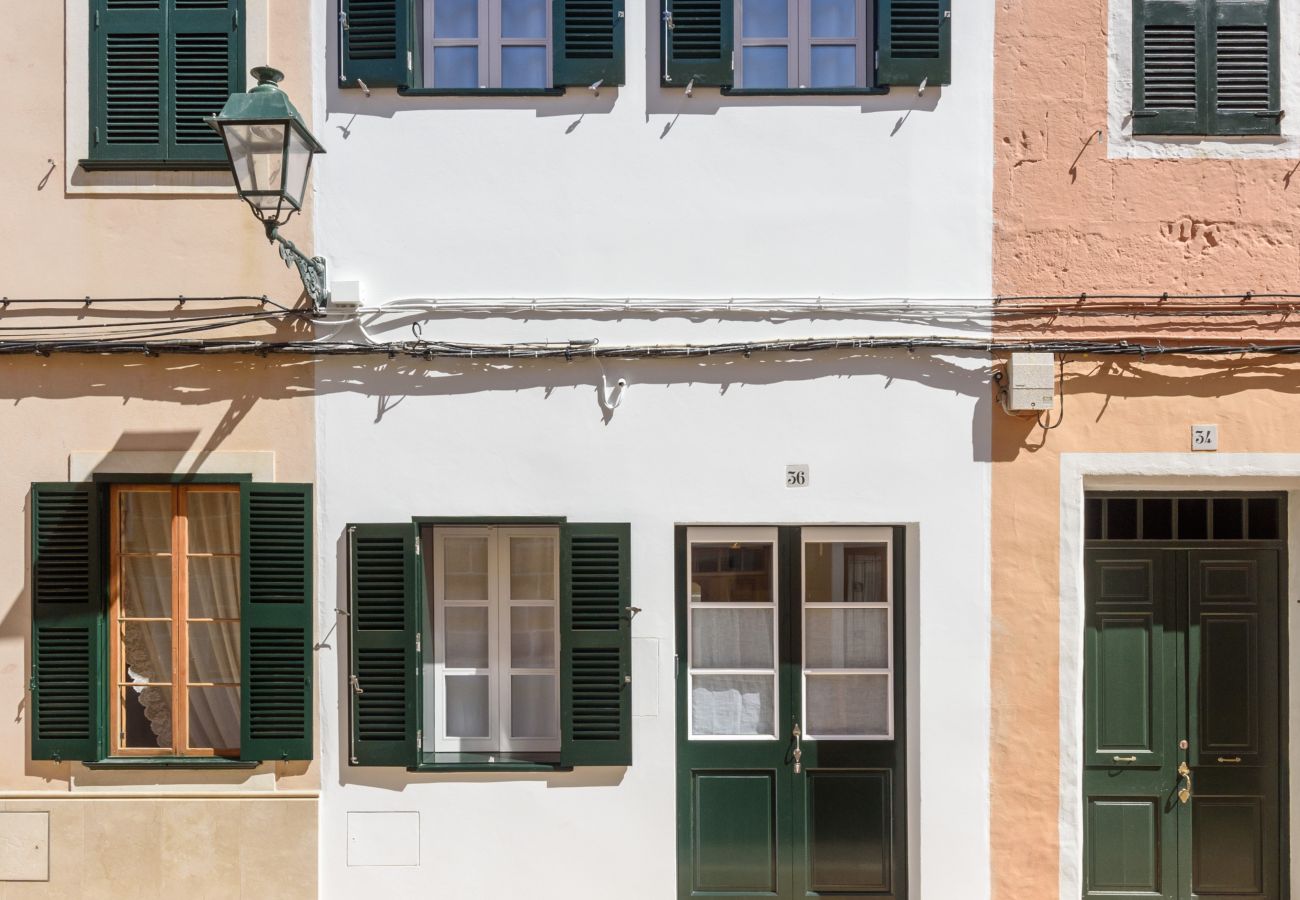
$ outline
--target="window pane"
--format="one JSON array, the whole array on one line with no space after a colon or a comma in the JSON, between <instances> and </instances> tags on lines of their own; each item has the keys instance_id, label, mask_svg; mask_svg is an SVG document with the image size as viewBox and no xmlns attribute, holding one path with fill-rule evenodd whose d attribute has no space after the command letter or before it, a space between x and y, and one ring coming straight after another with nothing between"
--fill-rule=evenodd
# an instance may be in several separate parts
<instances>
[{"instance_id":1,"label":"window pane","mask_svg":"<svg viewBox=\"0 0 1300 900\"><path fill-rule=\"evenodd\" d=\"M546 48L542 46L503 46L501 52L502 88L546 88Z\"/></svg>"},{"instance_id":2,"label":"window pane","mask_svg":"<svg viewBox=\"0 0 1300 900\"><path fill-rule=\"evenodd\" d=\"M238 623L216 623L198 622L189 624L189 641L188 645L189 665L188 678L190 682L237 683L240 679L240 627Z\"/></svg>"},{"instance_id":3,"label":"window pane","mask_svg":"<svg viewBox=\"0 0 1300 900\"><path fill-rule=\"evenodd\" d=\"M888 611L884 609L822 609L807 609L806 622L806 668L888 668Z\"/></svg>"},{"instance_id":4,"label":"window pane","mask_svg":"<svg viewBox=\"0 0 1300 900\"><path fill-rule=\"evenodd\" d=\"M479 738L489 737L489 678L485 675L467 676L446 676L445 681L446 709L446 733L448 737Z\"/></svg>"},{"instance_id":5,"label":"window pane","mask_svg":"<svg viewBox=\"0 0 1300 900\"><path fill-rule=\"evenodd\" d=\"M240 496L235 492L190 491L186 495L187 524L189 544L188 548L190 553L239 553Z\"/></svg>"},{"instance_id":6,"label":"window pane","mask_svg":"<svg viewBox=\"0 0 1300 900\"><path fill-rule=\"evenodd\" d=\"M130 618L170 618L172 614L171 579L172 557L122 557L121 565L122 616Z\"/></svg>"},{"instance_id":7,"label":"window pane","mask_svg":"<svg viewBox=\"0 0 1300 900\"><path fill-rule=\"evenodd\" d=\"M557 705L557 677L552 675L513 675L511 679L511 736L517 738L552 738L558 736Z\"/></svg>"},{"instance_id":8,"label":"window pane","mask_svg":"<svg viewBox=\"0 0 1300 900\"><path fill-rule=\"evenodd\" d=\"M740 676L732 675L695 675L692 684L692 733L696 735L774 735L774 681L771 675Z\"/></svg>"},{"instance_id":9,"label":"window pane","mask_svg":"<svg viewBox=\"0 0 1300 900\"><path fill-rule=\"evenodd\" d=\"M189 606L190 616L194 618L238 618L240 614L240 561L238 557L191 557L188 561Z\"/></svg>"},{"instance_id":10,"label":"window pane","mask_svg":"<svg viewBox=\"0 0 1300 900\"><path fill-rule=\"evenodd\" d=\"M788 52L786 47L749 46L743 48L744 87L752 89L775 88L785 88L789 86L788 77Z\"/></svg>"},{"instance_id":11,"label":"window pane","mask_svg":"<svg viewBox=\"0 0 1300 900\"><path fill-rule=\"evenodd\" d=\"M189 689L187 696L189 707L189 744L191 748L204 748L224 750L233 750L239 748L240 734L240 700L239 687L202 687Z\"/></svg>"},{"instance_id":12,"label":"window pane","mask_svg":"<svg viewBox=\"0 0 1300 900\"><path fill-rule=\"evenodd\" d=\"M813 37L844 37L851 38L856 36L856 12L857 0L811 0L811 28Z\"/></svg>"},{"instance_id":13,"label":"window pane","mask_svg":"<svg viewBox=\"0 0 1300 900\"><path fill-rule=\"evenodd\" d=\"M546 0L501 0L501 37L506 38L546 38Z\"/></svg>"},{"instance_id":14,"label":"window pane","mask_svg":"<svg viewBox=\"0 0 1300 900\"><path fill-rule=\"evenodd\" d=\"M856 47L850 46L813 45L811 56L811 87L853 87L856 79Z\"/></svg>"},{"instance_id":15,"label":"window pane","mask_svg":"<svg viewBox=\"0 0 1300 900\"><path fill-rule=\"evenodd\" d=\"M434 7L434 38L476 38L478 34L478 0L436 0Z\"/></svg>"},{"instance_id":16,"label":"window pane","mask_svg":"<svg viewBox=\"0 0 1300 900\"><path fill-rule=\"evenodd\" d=\"M126 553L171 552L172 498L170 492L146 491L125 491L120 494L121 518L121 550Z\"/></svg>"},{"instance_id":17,"label":"window pane","mask_svg":"<svg viewBox=\"0 0 1300 900\"><path fill-rule=\"evenodd\" d=\"M691 611L692 625L692 652L691 667L696 668L774 668L774 609L718 609L696 608Z\"/></svg>"},{"instance_id":18,"label":"window pane","mask_svg":"<svg viewBox=\"0 0 1300 900\"><path fill-rule=\"evenodd\" d=\"M887 579L887 546L882 544L859 544L828 542L805 544L805 603L845 602L887 602L889 598Z\"/></svg>"},{"instance_id":19,"label":"window pane","mask_svg":"<svg viewBox=\"0 0 1300 900\"><path fill-rule=\"evenodd\" d=\"M434 86L441 88L477 88L479 84L478 79L478 47L436 47L434 51Z\"/></svg>"},{"instance_id":20,"label":"window pane","mask_svg":"<svg viewBox=\"0 0 1300 900\"><path fill-rule=\"evenodd\" d=\"M510 611L511 639L511 666L515 668L538 669L555 667L555 610L548 607L513 607Z\"/></svg>"},{"instance_id":21,"label":"window pane","mask_svg":"<svg viewBox=\"0 0 1300 900\"><path fill-rule=\"evenodd\" d=\"M480 669L489 667L489 611L487 607L448 607L444 609L445 637L444 664L450 668L467 668Z\"/></svg>"},{"instance_id":22,"label":"window pane","mask_svg":"<svg viewBox=\"0 0 1300 900\"><path fill-rule=\"evenodd\" d=\"M550 536L540 537L511 537L510 542L510 595L512 600L554 600L556 589L556 539ZM538 49L544 54L544 48L503 48L503 67L506 51L521 49L527 50Z\"/></svg>"},{"instance_id":23,"label":"window pane","mask_svg":"<svg viewBox=\"0 0 1300 900\"><path fill-rule=\"evenodd\" d=\"M129 748L172 748L172 689L168 687L150 686L129 686L122 688L122 728L125 733L122 745Z\"/></svg>"},{"instance_id":24,"label":"window pane","mask_svg":"<svg viewBox=\"0 0 1300 900\"><path fill-rule=\"evenodd\" d=\"M889 675L808 675L807 680L806 733L811 736L856 735L882 736L889 733L888 697Z\"/></svg>"},{"instance_id":25,"label":"window pane","mask_svg":"<svg viewBox=\"0 0 1300 900\"><path fill-rule=\"evenodd\" d=\"M138 682L172 682L172 622L129 622L123 624L123 659L126 670L123 674L123 680Z\"/></svg>"},{"instance_id":26,"label":"window pane","mask_svg":"<svg viewBox=\"0 0 1300 900\"><path fill-rule=\"evenodd\" d=\"M787 0L743 0L742 11L742 32L744 37L762 38L783 37L788 36L788 9Z\"/></svg>"},{"instance_id":27,"label":"window pane","mask_svg":"<svg viewBox=\"0 0 1300 900\"><path fill-rule=\"evenodd\" d=\"M449 537L444 541L443 558L445 599L451 601L488 601L488 538L484 537Z\"/></svg>"},{"instance_id":28,"label":"window pane","mask_svg":"<svg viewBox=\"0 0 1300 900\"><path fill-rule=\"evenodd\" d=\"M691 600L698 602L772 602L772 545L768 543L736 544L694 544L691 550L692 581L691 588Z\"/></svg>"}]
</instances>

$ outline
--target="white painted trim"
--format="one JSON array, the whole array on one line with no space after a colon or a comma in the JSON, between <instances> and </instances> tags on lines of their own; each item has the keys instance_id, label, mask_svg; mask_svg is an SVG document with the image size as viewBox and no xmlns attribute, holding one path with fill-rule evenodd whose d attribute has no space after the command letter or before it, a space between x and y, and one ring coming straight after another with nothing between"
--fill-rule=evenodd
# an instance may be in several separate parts
<instances>
[{"instance_id":1,"label":"white painted trim","mask_svg":"<svg viewBox=\"0 0 1300 900\"><path fill-rule=\"evenodd\" d=\"M69 454L69 482L90 481L95 474L146 474L150 475L199 474L217 474L250 475L255 481L270 482L275 481L275 453L271 451L126 451L109 450L105 451L77 451Z\"/></svg>"},{"instance_id":2,"label":"white painted trim","mask_svg":"<svg viewBox=\"0 0 1300 900\"><path fill-rule=\"evenodd\" d=\"M1083 860L1082 757L1083 751L1084 527L1083 502L1085 490L1235 490L1286 491L1288 495L1288 556L1287 603L1300 594L1300 528L1300 454L1190 453L1065 453L1060 459L1060 627L1059 700L1060 706L1059 887L1061 900L1077 900L1082 894ZM1293 773L1300 762L1300 692L1300 653L1290 652L1287 675L1291 699L1288 719L1289 767ZM1300 610L1288 615L1290 647L1300 647ZM1300 781L1292 777L1287 788L1292 811L1300 800ZM1291 859L1300 851L1300 829L1292 825L1289 836ZM1292 893L1300 889L1294 865L1291 874Z\"/></svg>"}]
</instances>

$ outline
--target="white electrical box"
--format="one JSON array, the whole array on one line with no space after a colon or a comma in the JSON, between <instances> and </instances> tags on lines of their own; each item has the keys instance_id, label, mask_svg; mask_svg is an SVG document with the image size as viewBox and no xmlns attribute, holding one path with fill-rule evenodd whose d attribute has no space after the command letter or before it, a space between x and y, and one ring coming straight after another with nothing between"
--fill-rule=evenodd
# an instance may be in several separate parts
<instances>
[{"instance_id":1,"label":"white electrical box","mask_svg":"<svg viewBox=\"0 0 1300 900\"><path fill-rule=\"evenodd\" d=\"M330 296L325 309L326 313L352 313L358 310L361 305L361 286L359 281L338 281L330 283Z\"/></svg>"},{"instance_id":2,"label":"white electrical box","mask_svg":"<svg viewBox=\"0 0 1300 900\"><path fill-rule=\"evenodd\" d=\"M1052 410L1054 406L1055 384L1055 372L1054 357L1052 353L1013 352L1007 368L1008 387L1007 406L1012 412Z\"/></svg>"}]
</instances>

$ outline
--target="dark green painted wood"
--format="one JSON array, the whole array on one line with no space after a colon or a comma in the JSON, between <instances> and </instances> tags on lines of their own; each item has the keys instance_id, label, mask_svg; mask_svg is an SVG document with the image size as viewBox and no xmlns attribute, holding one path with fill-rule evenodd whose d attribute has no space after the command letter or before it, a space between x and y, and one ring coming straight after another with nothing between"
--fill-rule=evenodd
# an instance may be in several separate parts
<instances>
[{"instance_id":1,"label":"dark green painted wood","mask_svg":"<svg viewBox=\"0 0 1300 900\"><path fill-rule=\"evenodd\" d=\"M561 574L560 643L561 649L561 763L567 766L628 766L632 763L630 526L626 524L566 524L561 527Z\"/></svg>"},{"instance_id":2,"label":"dark green painted wood","mask_svg":"<svg viewBox=\"0 0 1300 900\"><path fill-rule=\"evenodd\" d=\"M951 80L951 0L878 0L877 11L877 83L885 85L919 85L924 82L932 86L949 84Z\"/></svg>"},{"instance_id":3,"label":"dark green painted wood","mask_svg":"<svg viewBox=\"0 0 1300 900\"><path fill-rule=\"evenodd\" d=\"M568 85L586 87L601 81L605 86L622 85L626 83L624 33L625 14L624 0L554 0L552 5L553 27L553 84L557 87Z\"/></svg>"},{"instance_id":4,"label":"dark green painted wood","mask_svg":"<svg viewBox=\"0 0 1300 900\"><path fill-rule=\"evenodd\" d=\"M313 758L312 647L313 621L313 534L312 485L306 484L245 482L240 485L242 514L241 593L242 698L240 758L247 760L309 760Z\"/></svg>"},{"instance_id":5,"label":"dark green painted wood","mask_svg":"<svg viewBox=\"0 0 1300 900\"><path fill-rule=\"evenodd\" d=\"M419 660L416 649L421 591L417 527L410 523L394 524L359 524L349 526L349 579L350 665L348 692L351 714L349 765L416 767L421 762L417 737L419 706Z\"/></svg>"},{"instance_id":6,"label":"dark green painted wood","mask_svg":"<svg viewBox=\"0 0 1300 900\"><path fill-rule=\"evenodd\" d=\"M368 87L416 86L412 62L419 40L414 24L416 9L411 0L340 0L342 12L348 18L341 61L340 84L344 87L358 87L358 81L364 81Z\"/></svg>"},{"instance_id":7,"label":"dark green painted wood","mask_svg":"<svg viewBox=\"0 0 1300 900\"><path fill-rule=\"evenodd\" d=\"M662 82L665 86L685 88L693 82L695 86L731 86L734 82L733 46L734 18L733 0L662 0L659 24L662 59Z\"/></svg>"},{"instance_id":8,"label":"dark green painted wood","mask_svg":"<svg viewBox=\"0 0 1300 900\"><path fill-rule=\"evenodd\" d=\"M93 760L101 757L104 690L103 581L101 557L101 518L99 490L93 484L35 483L31 489L31 595L32 601L31 758L43 760Z\"/></svg>"},{"instance_id":9,"label":"dark green painted wood","mask_svg":"<svg viewBox=\"0 0 1300 900\"><path fill-rule=\"evenodd\" d=\"M1207 45L1212 63L1207 107L1208 133L1222 135L1280 135L1281 111L1279 58L1278 54L1279 10L1276 0L1216 0L1210 20L1214 27L1213 34L1207 33Z\"/></svg>"}]
</instances>

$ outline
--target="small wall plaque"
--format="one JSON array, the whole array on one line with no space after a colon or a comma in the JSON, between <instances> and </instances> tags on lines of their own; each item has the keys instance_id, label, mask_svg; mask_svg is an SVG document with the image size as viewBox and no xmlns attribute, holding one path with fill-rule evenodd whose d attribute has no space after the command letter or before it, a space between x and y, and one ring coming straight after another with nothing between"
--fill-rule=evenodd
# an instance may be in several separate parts
<instances>
[{"instance_id":1,"label":"small wall plaque","mask_svg":"<svg viewBox=\"0 0 1300 900\"><path fill-rule=\"evenodd\" d=\"M806 464L790 464L786 466L785 483L786 487L791 488L796 488L807 487L809 483L809 466Z\"/></svg>"},{"instance_id":2,"label":"small wall plaque","mask_svg":"<svg viewBox=\"0 0 1300 900\"><path fill-rule=\"evenodd\" d=\"M1191 425L1191 446L1193 451L1214 451L1218 449L1218 434L1217 425L1211 424Z\"/></svg>"}]
</instances>

